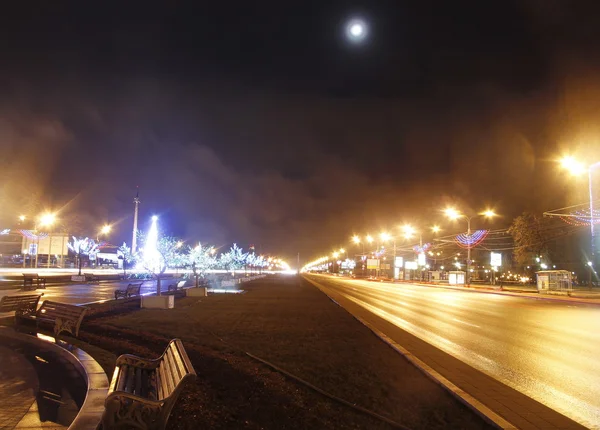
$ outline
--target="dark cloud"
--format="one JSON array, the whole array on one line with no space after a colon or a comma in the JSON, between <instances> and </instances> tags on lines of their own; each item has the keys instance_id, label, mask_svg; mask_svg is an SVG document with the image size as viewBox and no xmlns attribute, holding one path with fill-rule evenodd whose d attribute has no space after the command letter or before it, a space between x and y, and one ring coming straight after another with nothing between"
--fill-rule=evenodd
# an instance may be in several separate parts
<instances>
[{"instance_id":1,"label":"dark cloud","mask_svg":"<svg viewBox=\"0 0 600 430\"><path fill-rule=\"evenodd\" d=\"M600 40L586 13L567 12L562 1L509 3L500 11L466 0L433 15L426 3L398 6L381 2L369 9L376 36L366 49L351 51L337 39L334 25L353 10L339 5L304 9L304 22L285 7L256 10L227 22L220 40L217 23L232 12L208 9L196 23L185 11L169 8L159 15L152 7L142 10L149 18L136 20L125 13L109 21L98 15L42 9L27 35L17 22L6 23L5 31L24 39L8 50L7 67L1 73L5 88L0 106L0 179L1 222L8 225L21 211L34 212L47 207L62 208L65 218L77 213L78 223L92 235L97 224L118 220L115 240L129 240L135 188L140 185L142 218L158 212L165 230L196 242L255 244L265 251L307 257L336 244L344 244L352 232L373 232L408 221L425 224L439 220L438 209L449 202L476 211L487 205L496 206L507 222L524 209L543 211L583 197L572 183L559 176L552 160L563 150L597 155L598 69L589 57ZM83 18L52 32L63 15ZM251 25L258 16L266 17L258 29ZM463 17L464 7L478 5ZM575 25L576 17L584 16L581 27ZM301 33L309 25L314 32Z\"/></svg>"}]
</instances>

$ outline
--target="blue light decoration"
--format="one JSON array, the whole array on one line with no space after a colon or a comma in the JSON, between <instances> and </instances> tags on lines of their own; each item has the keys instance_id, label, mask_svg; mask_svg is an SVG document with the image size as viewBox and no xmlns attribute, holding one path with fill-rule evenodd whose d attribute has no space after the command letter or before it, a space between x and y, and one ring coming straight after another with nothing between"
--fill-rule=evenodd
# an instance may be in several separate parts
<instances>
[{"instance_id":1,"label":"blue light decoration","mask_svg":"<svg viewBox=\"0 0 600 430\"><path fill-rule=\"evenodd\" d=\"M414 252L417 254L425 253L431 248L432 244L430 243L426 243L421 246L419 245L415 245L413 248Z\"/></svg>"},{"instance_id":2,"label":"blue light decoration","mask_svg":"<svg viewBox=\"0 0 600 430\"><path fill-rule=\"evenodd\" d=\"M471 248L475 247L479 244L485 239L489 232L489 230L478 230L470 234L460 234L455 237L455 241L460 247L465 248Z\"/></svg>"},{"instance_id":3,"label":"blue light decoration","mask_svg":"<svg viewBox=\"0 0 600 430\"><path fill-rule=\"evenodd\" d=\"M36 240L43 239L49 236L49 234L47 233L41 233L36 235L32 230L18 230L19 233L23 236L27 238L32 240Z\"/></svg>"},{"instance_id":4,"label":"blue light decoration","mask_svg":"<svg viewBox=\"0 0 600 430\"><path fill-rule=\"evenodd\" d=\"M589 226L593 223L595 225L600 224L600 210L596 209L592 211L592 215L590 217L590 209L573 211L570 215L561 216L560 218L566 223L576 226Z\"/></svg>"},{"instance_id":5,"label":"blue light decoration","mask_svg":"<svg viewBox=\"0 0 600 430\"><path fill-rule=\"evenodd\" d=\"M0 235L6 235L10 234L10 229L5 229L0 231Z\"/></svg>"}]
</instances>

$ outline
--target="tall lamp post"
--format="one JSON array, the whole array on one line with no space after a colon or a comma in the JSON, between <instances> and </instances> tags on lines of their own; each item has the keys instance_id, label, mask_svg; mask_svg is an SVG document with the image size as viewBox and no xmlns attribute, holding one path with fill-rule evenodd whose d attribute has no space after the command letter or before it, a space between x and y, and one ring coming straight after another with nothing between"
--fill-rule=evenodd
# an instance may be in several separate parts
<instances>
[{"instance_id":1,"label":"tall lamp post","mask_svg":"<svg viewBox=\"0 0 600 430\"><path fill-rule=\"evenodd\" d=\"M596 254L595 227L596 218L594 215L593 178L593 170L600 167L600 161L591 164L586 167L584 164L569 156L561 158L561 166L567 170L571 175L578 176L587 173L588 179L589 207L590 212L589 216L590 222L591 250L591 258L592 262L596 262L595 258Z\"/></svg>"},{"instance_id":2,"label":"tall lamp post","mask_svg":"<svg viewBox=\"0 0 600 430\"><path fill-rule=\"evenodd\" d=\"M471 236L471 221L473 218L480 217L491 218L497 215L493 210L489 209L481 213L472 216L468 216L459 212L459 211L453 208L448 208L443 211L447 217L452 220L456 220L460 218L463 218L467 220L467 236ZM467 285L470 285L470 275L471 253L471 244L468 244L467 249L467 270L466 281Z\"/></svg>"},{"instance_id":3,"label":"tall lamp post","mask_svg":"<svg viewBox=\"0 0 600 430\"><path fill-rule=\"evenodd\" d=\"M47 268L50 268L51 257L52 235L50 228L56 221L56 214L52 213L46 213L41 216L40 221L40 225L49 228L48 238L49 242L48 247L48 255ZM36 269L37 267L37 253L36 254ZM39 243L39 238L38 241Z\"/></svg>"}]
</instances>

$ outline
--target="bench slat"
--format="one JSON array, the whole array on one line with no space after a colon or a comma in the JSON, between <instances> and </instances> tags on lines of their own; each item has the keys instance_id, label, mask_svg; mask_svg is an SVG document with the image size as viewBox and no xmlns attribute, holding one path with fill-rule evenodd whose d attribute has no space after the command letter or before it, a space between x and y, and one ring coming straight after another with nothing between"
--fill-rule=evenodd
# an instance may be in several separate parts
<instances>
[{"instance_id":1,"label":"bench slat","mask_svg":"<svg viewBox=\"0 0 600 430\"><path fill-rule=\"evenodd\" d=\"M171 364L173 368L177 370L176 377L177 375L177 382L179 382L185 375L187 373L176 348L174 342L168 352L170 361L171 359Z\"/></svg>"},{"instance_id":2,"label":"bench slat","mask_svg":"<svg viewBox=\"0 0 600 430\"><path fill-rule=\"evenodd\" d=\"M130 366L128 370L124 391L131 393L134 393L135 389L134 383L133 385L136 370L135 368Z\"/></svg>"},{"instance_id":3,"label":"bench slat","mask_svg":"<svg viewBox=\"0 0 600 430\"><path fill-rule=\"evenodd\" d=\"M158 400L162 400L170 395L174 388L173 382L171 378L172 378L168 369L168 361L162 360L159 367L159 371L160 381L162 388L163 396Z\"/></svg>"},{"instance_id":4,"label":"bench slat","mask_svg":"<svg viewBox=\"0 0 600 430\"><path fill-rule=\"evenodd\" d=\"M170 374L171 372L174 387L176 387L180 380L181 380L182 376L180 376L180 372L176 363L173 357L172 348L169 348L166 353L165 357L169 364Z\"/></svg>"},{"instance_id":5,"label":"bench slat","mask_svg":"<svg viewBox=\"0 0 600 430\"><path fill-rule=\"evenodd\" d=\"M119 370L118 378L116 386L115 391L124 391L124 388L126 380L126 374L127 376L129 366L127 365L122 365Z\"/></svg>"}]
</instances>

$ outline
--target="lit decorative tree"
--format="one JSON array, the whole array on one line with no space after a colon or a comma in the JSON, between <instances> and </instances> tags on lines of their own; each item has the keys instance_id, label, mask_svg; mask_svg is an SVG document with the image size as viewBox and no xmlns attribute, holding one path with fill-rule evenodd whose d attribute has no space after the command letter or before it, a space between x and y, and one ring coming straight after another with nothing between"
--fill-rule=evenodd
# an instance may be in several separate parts
<instances>
[{"instance_id":1,"label":"lit decorative tree","mask_svg":"<svg viewBox=\"0 0 600 430\"><path fill-rule=\"evenodd\" d=\"M226 253L221 254L219 258L219 265L223 268L235 275L235 270L241 269L245 264L248 253L244 253L243 250L234 243L230 250Z\"/></svg>"},{"instance_id":2,"label":"lit decorative tree","mask_svg":"<svg viewBox=\"0 0 600 430\"><path fill-rule=\"evenodd\" d=\"M188 252L185 256L185 266L191 267L195 280L195 286L199 287L199 277L205 275L206 271L216 266L217 261L213 254L213 247L202 247L200 244L194 248L189 248Z\"/></svg>"},{"instance_id":3,"label":"lit decorative tree","mask_svg":"<svg viewBox=\"0 0 600 430\"><path fill-rule=\"evenodd\" d=\"M98 251L98 246L96 242L92 239L87 238L79 239L73 236L73 241L68 243L68 247L72 252L76 254L78 261L78 268L79 270L78 275L81 276L81 273L83 258L81 258L85 256L89 257L95 255Z\"/></svg>"},{"instance_id":4,"label":"lit decorative tree","mask_svg":"<svg viewBox=\"0 0 600 430\"><path fill-rule=\"evenodd\" d=\"M118 258L123 260L123 265L124 277L126 277L127 273L126 275L127 264L131 263L135 261L135 256L131 253L131 249L127 246L125 242L117 249L117 254Z\"/></svg>"},{"instance_id":5,"label":"lit decorative tree","mask_svg":"<svg viewBox=\"0 0 600 430\"><path fill-rule=\"evenodd\" d=\"M140 244L139 251L135 257L141 267L157 281L157 295L161 295L161 277L169 267L176 267L180 265L184 262L184 257L181 251L181 243L177 238L168 236L153 239L150 235L139 234L138 239Z\"/></svg>"}]
</instances>

